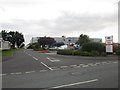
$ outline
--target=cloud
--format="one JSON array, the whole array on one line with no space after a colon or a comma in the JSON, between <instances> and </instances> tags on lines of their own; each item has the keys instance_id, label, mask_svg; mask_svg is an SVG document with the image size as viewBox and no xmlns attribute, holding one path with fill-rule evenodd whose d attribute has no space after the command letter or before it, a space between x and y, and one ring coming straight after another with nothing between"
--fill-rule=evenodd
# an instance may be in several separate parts
<instances>
[{"instance_id":1,"label":"cloud","mask_svg":"<svg viewBox=\"0 0 120 90\"><path fill-rule=\"evenodd\" d=\"M82 14L78 14L67 12L62 12L61 16L55 19L47 19L29 20L17 19L13 19L6 22L0 22L2 29L9 30L17 31L21 32L26 35L27 40L25 41L29 40L28 37L38 36L57 36L68 35L66 36L74 35L74 33L78 35L78 37L81 33L96 32L102 30L108 27L113 27L117 25L117 13L109 15L109 14L103 16L96 14L88 14L86 13Z\"/></svg>"},{"instance_id":2,"label":"cloud","mask_svg":"<svg viewBox=\"0 0 120 90\"><path fill-rule=\"evenodd\" d=\"M28 0L30 1L26 0L1 0L0 3L0 5L11 6L22 6L29 5L36 4L40 1L38 0Z\"/></svg>"},{"instance_id":3,"label":"cloud","mask_svg":"<svg viewBox=\"0 0 120 90\"><path fill-rule=\"evenodd\" d=\"M53 21L54 20L49 21L51 20L42 20L41 23L46 29L47 30L51 32L52 34L52 32L56 33L54 32L59 32L60 35L60 33L63 34L69 32L77 31L80 32L93 32L101 30L107 28L105 27L113 26L117 24L117 14L103 16L97 15L93 14L95 15L90 15L86 13L87 14L77 14L65 12L66 13L61 14L63 15L61 16L55 20Z\"/></svg>"}]
</instances>

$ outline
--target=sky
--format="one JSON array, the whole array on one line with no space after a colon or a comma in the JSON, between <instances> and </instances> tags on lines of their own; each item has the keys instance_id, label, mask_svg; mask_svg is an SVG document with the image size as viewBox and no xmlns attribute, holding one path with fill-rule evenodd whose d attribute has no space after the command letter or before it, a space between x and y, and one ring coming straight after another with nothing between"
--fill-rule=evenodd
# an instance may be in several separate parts
<instances>
[{"instance_id":1,"label":"sky","mask_svg":"<svg viewBox=\"0 0 120 90\"><path fill-rule=\"evenodd\" d=\"M113 35L113 40L114 42L118 42L118 1L120 0L0 0L0 30L13 31L18 31L24 35L25 40L25 44L29 43L32 37L40 37L44 36L51 37L62 37L62 35L66 36L67 37L79 37L79 35L83 33L87 35L91 38L102 38L102 41L105 42L105 36L109 36Z\"/></svg>"}]
</instances>

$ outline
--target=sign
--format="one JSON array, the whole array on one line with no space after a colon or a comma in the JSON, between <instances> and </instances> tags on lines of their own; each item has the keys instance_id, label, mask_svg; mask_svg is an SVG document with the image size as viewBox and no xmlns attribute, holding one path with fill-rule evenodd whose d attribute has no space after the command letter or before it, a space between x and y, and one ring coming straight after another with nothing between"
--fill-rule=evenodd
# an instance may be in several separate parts
<instances>
[{"instance_id":1,"label":"sign","mask_svg":"<svg viewBox=\"0 0 120 90\"><path fill-rule=\"evenodd\" d=\"M106 36L105 39L106 48L106 52L111 53L113 53L113 36Z\"/></svg>"},{"instance_id":2,"label":"sign","mask_svg":"<svg viewBox=\"0 0 120 90\"><path fill-rule=\"evenodd\" d=\"M113 45L106 45L106 52L113 52Z\"/></svg>"}]
</instances>

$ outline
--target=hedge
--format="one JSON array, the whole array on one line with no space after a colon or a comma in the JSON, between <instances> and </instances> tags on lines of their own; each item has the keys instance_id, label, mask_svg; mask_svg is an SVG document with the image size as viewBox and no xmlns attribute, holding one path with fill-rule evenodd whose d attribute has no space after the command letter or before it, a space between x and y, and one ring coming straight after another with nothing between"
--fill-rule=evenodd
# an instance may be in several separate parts
<instances>
[{"instance_id":1,"label":"hedge","mask_svg":"<svg viewBox=\"0 0 120 90\"><path fill-rule=\"evenodd\" d=\"M82 51L84 51L93 53L97 54L98 52L99 54L105 51L104 49L104 45L102 43L92 42L88 42L90 43L86 43L82 45Z\"/></svg>"},{"instance_id":2,"label":"hedge","mask_svg":"<svg viewBox=\"0 0 120 90\"><path fill-rule=\"evenodd\" d=\"M64 55L68 55L81 56L106 56L106 54L104 52L100 54L100 53L96 51L86 52L88 51L75 50L59 50L58 49L57 54Z\"/></svg>"},{"instance_id":3,"label":"hedge","mask_svg":"<svg viewBox=\"0 0 120 90\"><path fill-rule=\"evenodd\" d=\"M115 51L117 55L120 55L120 45L117 46Z\"/></svg>"}]
</instances>

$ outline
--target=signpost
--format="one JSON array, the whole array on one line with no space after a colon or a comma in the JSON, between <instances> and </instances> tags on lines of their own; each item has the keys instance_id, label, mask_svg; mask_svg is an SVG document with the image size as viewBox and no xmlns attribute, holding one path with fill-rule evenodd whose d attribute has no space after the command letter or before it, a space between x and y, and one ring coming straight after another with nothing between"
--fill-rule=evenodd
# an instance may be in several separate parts
<instances>
[{"instance_id":1,"label":"signpost","mask_svg":"<svg viewBox=\"0 0 120 90\"><path fill-rule=\"evenodd\" d=\"M106 49L106 53L113 53L113 36L106 36L105 39Z\"/></svg>"}]
</instances>

